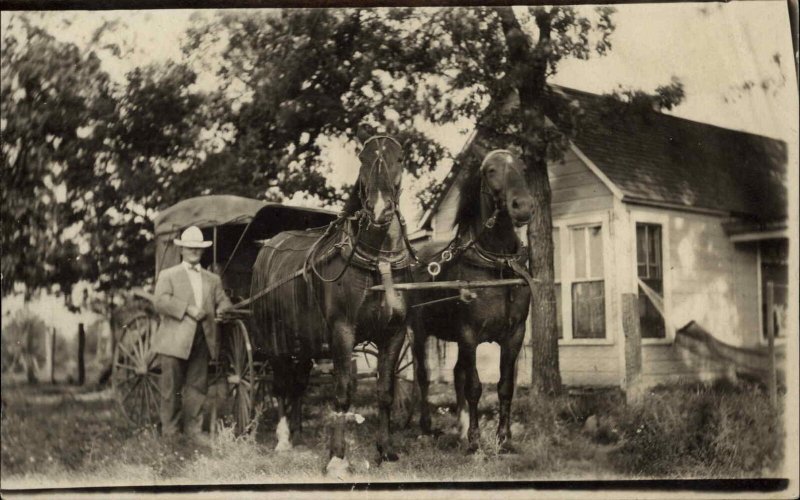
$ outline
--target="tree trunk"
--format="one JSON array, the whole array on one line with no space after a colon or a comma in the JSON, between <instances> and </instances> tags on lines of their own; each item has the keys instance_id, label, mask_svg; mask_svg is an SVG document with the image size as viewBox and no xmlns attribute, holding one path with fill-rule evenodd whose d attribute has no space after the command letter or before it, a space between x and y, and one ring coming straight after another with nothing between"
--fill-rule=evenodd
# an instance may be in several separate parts
<instances>
[{"instance_id":1,"label":"tree trunk","mask_svg":"<svg viewBox=\"0 0 800 500\"><path fill-rule=\"evenodd\" d=\"M537 204L528 227L529 262L532 276L535 280L531 298L531 323L532 327L531 344L532 351L531 384L532 394L559 395L562 390L559 365L554 278L554 250L552 236L551 194L547 172L546 162L528 158L524 158L527 165L527 180L531 193Z\"/></svg>"},{"instance_id":2,"label":"tree trunk","mask_svg":"<svg viewBox=\"0 0 800 500\"><path fill-rule=\"evenodd\" d=\"M531 299L532 394L557 395L562 391L559 363L554 280L554 268L552 230L551 195L547 170L547 140L544 131L547 125L543 109L551 34L551 11L545 7L537 9L534 15L539 32L537 41L534 45L524 33L511 7L496 8L506 39L509 61L513 64L509 76L518 93L519 107L517 118L522 132L523 156L528 184L535 203L532 217L528 227L529 261L534 284Z\"/></svg>"}]
</instances>

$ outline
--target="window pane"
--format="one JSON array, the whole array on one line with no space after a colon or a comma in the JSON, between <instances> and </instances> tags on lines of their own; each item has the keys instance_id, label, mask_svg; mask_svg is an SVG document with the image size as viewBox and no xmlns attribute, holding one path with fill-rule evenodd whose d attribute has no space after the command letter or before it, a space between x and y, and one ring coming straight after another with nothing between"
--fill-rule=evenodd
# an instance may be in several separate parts
<instances>
[{"instance_id":1,"label":"window pane","mask_svg":"<svg viewBox=\"0 0 800 500\"><path fill-rule=\"evenodd\" d=\"M637 261L639 277L647 277L647 257L646 253L647 249L646 239L647 230L646 226L641 224L636 224L636 239Z\"/></svg>"},{"instance_id":2,"label":"window pane","mask_svg":"<svg viewBox=\"0 0 800 500\"><path fill-rule=\"evenodd\" d=\"M649 237L650 251L649 249L650 264L655 266L660 267L661 257L661 227L653 225L649 227L648 235Z\"/></svg>"},{"instance_id":3,"label":"window pane","mask_svg":"<svg viewBox=\"0 0 800 500\"><path fill-rule=\"evenodd\" d=\"M586 228L581 227L572 229L572 241L575 269L575 277L579 279L586 278L586 244L585 240Z\"/></svg>"},{"instance_id":4,"label":"window pane","mask_svg":"<svg viewBox=\"0 0 800 500\"><path fill-rule=\"evenodd\" d=\"M601 278L603 277L603 247L601 226L595 226L597 227L586 228L589 236L590 252L590 277Z\"/></svg>"},{"instance_id":5,"label":"window pane","mask_svg":"<svg viewBox=\"0 0 800 500\"><path fill-rule=\"evenodd\" d=\"M664 318L643 290L639 287L639 313L641 334L642 338L666 338ZM663 282L659 279L643 279L646 285L653 289L654 291L663 296Z\"/></svg>"},{"instance_id":6,"label":"window pane","mask_svg":"<svg viewBox=\"0 0 800 500\"><path fill-rule=\"evenodd\" d=\"M562 305L561 292L561 285L556 283L555 288L556 314L556 325L559 339L563 339Z\"/></svg>"},{"instance_id":7,"label":"window pane","mask_svg":"<svg viewBox=\"0 0 800 500\"><path fill-rule=\"evenodd\" d=\"M552 234L554 250L554 280L557 282L561 281L560 258L561 253L560 250L560 232L559 228L554 228Z\"/></svg>"},{"instance_id":8,"label":"window pane","mask_svg":"<svg viewBox=\"0 0 800 500\"><path fill-rule=\"evenodd\" d=\"M604 284L603 280L594 282L576 283L572 285L573 317L573 337L577 339L582 338L605 338Z\"/></svg>"}]
</instances>

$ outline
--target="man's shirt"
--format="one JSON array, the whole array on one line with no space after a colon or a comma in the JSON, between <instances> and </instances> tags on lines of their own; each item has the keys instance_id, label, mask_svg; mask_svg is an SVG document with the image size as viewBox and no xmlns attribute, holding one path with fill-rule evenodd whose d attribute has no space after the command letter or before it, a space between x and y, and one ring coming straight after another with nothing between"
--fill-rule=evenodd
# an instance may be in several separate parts
<instances>
[{"instance_id":1,"label":"man's shirt","mask_svg":"<svg viewBox=\"0 0 800 500\"><path fill-rule=\"evenodd\" d=\"M202 309L202 288L201 267L199 263L192 267L188 262L183 261L183 264L187 272L193 290L195 301L195 306Z\"/></svg>"}]
</instances>

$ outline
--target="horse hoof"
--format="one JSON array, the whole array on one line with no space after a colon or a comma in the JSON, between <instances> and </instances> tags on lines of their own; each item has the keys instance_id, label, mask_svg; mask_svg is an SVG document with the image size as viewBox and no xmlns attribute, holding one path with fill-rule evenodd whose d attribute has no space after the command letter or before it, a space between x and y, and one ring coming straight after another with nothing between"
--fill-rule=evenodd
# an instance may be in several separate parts
<instances>
[{"instance_id":1,"label":"horse hoof","mask_svg":"<svg viewBox=\"0 0 800 500\"><path fill-rule=\"evenodd\" d=\"M467 453L468 455L475 454L479 449L479 443L477 442L470 442L468 445L467 449Z\"/></svg>"},{"instance_id":2,"label":"horse hoof","mask_svg":"<svg viewBox=\"0 0 800 500\"><path fill-rule=\"evenodd\" d=\"M342 480L346 479L350 477L349 468L349 463L347 459L337 457L333 456L327 465L325 471L326 476Z\"/></svg>"},{"instance_id":3,"label":"horse hoof","mask_svg":"<svg viewBox=\"0 0 800 500\"><path fill-rule=\"evenodd\" d=\"M515 446L506 440L499 444L498 454L517 454L518 452Z\"/></svg>"},{"instance_id":4,"label":"horse hoof","mask_svg":"<svg viewBox=\"0 0 800 500\"><path fill-rule=\"evenodd\" d=\"M443 435L444 433L441 429L437 428L430 427L428 428L423 428L421 432L423 436L424 435L427 436L431 436L435 438L437 438Z\"/></svg>"},{"instance_id":5,"label":"horse hoof","mask_svg":"<svg viewBox=\"0 0 800 500\"><path fill-rule=\"evenodd\" d=\"M287 441L279 441L276 446L275 449L276 452L282 452L289 451L293 449L293 446L291 442Z\"/></svg>"},{"instance_id":6,"label":"horse hoof","mask_svg":"<svg viewBox=\"0 0 800 500\"><path fill-rule=\"evenodd\" d=\"M399 455L392 450L384 450L383 446L378 445L378 463L387 462L394 462L399 460Z\"/></svg>"}]
</instances>

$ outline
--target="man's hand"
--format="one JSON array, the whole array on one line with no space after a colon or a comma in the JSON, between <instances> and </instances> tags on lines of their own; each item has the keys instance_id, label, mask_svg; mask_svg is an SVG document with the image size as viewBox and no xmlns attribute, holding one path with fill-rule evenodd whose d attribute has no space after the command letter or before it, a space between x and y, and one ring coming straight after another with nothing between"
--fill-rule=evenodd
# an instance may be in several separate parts
<instances>
[{"instance_id":1,"label":"man's hand","mask_svg":"<svg viewBox=\"0 0 800 500\"><path fill-rule=\"evenodd\" d=\"M188 305L186 312L190 317L199 322L205 318L206 314L203 310L193 305Z\"/></svg>"}]
</instances>

